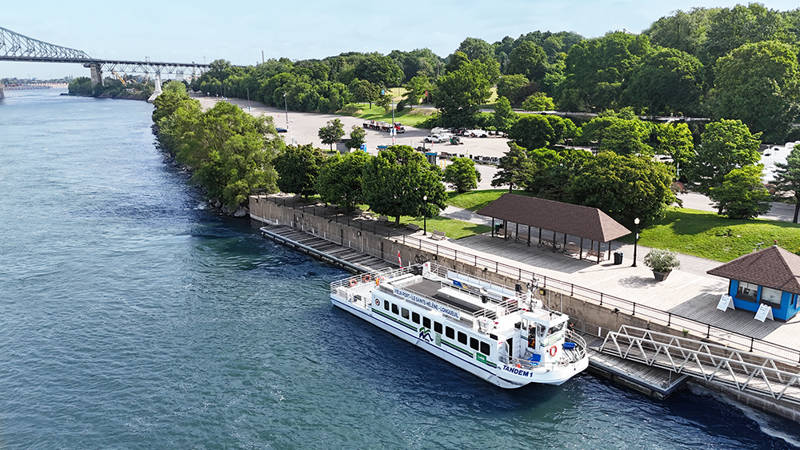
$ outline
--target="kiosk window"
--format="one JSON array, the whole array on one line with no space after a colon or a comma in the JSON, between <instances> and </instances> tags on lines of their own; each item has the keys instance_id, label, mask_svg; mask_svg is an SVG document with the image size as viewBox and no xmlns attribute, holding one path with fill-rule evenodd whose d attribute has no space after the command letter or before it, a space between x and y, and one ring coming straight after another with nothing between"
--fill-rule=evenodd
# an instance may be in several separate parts
<instances>
[{"instance_id":1,"label":"kiosk window","mask_svg":"<svg viewBox=\"0 0 800 450\"><path fill-rule=\"evenodd\" d=\"M754 284L740 281L739 283L738 290L736 296L737 298L754 302L757 300L758 286Z\"/></svg>"},{"instance_id":2,"label":"kiosk window","mask_svg":"<svg viewBox=\"0 0 800 450\"><path fill-rule=\"evenodd\" d=\"M781 303L782 291L777 290L772 288L762 287L761 297L761 301L775 307L780 307Z\"/></svg>"}]
</instances>

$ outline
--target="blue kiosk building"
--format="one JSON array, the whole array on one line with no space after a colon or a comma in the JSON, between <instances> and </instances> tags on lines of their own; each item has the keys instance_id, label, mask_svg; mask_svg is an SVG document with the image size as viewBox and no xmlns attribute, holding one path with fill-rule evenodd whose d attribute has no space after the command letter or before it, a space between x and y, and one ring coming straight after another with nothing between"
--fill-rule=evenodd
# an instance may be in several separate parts
<instances>
[{"instance_id":1,"label":"blue kiosk building","mask_svg":"<svg viewBox=\"0 0 800 450\"><path fill-rule=\"evenodd\" d=\"M776 245L763 250L745 255L707 272L709 274L729 279L729 285L728 294L732 297L735 309L756 312L761 304L767 304L771 307L774 318L778 320L787 321L793 318L800 310L800 257Z\"/></svg>"}]
</instances>

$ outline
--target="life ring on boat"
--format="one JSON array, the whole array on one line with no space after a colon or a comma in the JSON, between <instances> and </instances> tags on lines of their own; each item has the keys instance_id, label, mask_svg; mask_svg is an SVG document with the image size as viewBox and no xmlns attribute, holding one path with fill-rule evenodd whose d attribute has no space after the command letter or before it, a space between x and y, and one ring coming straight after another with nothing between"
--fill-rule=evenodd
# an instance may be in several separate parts
<instances>
[{"instance_id":1,"label":"life ring on boat","mask_svg":"<svg viewBox=\"0 0 800 450\"><path fill-rule=\"evenodd\" d=\"M548 351L550 356L553 357L557 354L558 349L557 346L553 345Z\"/></svg>"},{"instance_id":2,"label":"life ring on boat","mask_svg":"<svg viewBox=\"0 0 800 450\"><path fill-rule=\"evenodd\" d=\"M375 305L378 306L380 305L380 300L376 298L375 301Z\"/></svg>"},{"instance_id":3,"label":"life ring on boat","mask_svg":"<svg viewBox=\"0 0 800 450\"><path fill-rule=\"evenodd\" d=\"M363 274L362 280L363 282L367 282L371 281L371 275L369 274L365 274L364 276Z\"/></svg>"},{"instance_id":4,"label":"life ring on boat","mask_svg":"<svg viewBox=\"0 0 800 450\"><path fill-rule=\"evenodd\" d=\"M351 278L349 282L350 287L352 287L356 285L358 283L357 279L353 278Z\"/></svg>"}]
</instances>

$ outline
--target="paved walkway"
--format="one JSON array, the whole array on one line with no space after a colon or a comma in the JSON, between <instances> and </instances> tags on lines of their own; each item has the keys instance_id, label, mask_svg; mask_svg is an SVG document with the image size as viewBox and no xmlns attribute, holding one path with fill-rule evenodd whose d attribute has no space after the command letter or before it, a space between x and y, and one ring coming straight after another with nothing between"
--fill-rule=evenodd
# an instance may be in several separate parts
<instances>
[{"instance_id":1,"label":"paved walkway","mask_svg":"<svg viewBox=\"0 0 800 450\"><path fill-rule=\"evenodd\" d=\"M682 194L678 194L678 198L682 201L683 207L693 209L712 212L717 212L716 208L714 208L712 200L703 194L693 192ZM794 205L781 202L772 202L770 211L758 217L760 218L781 221L792 222L794 215Z\"/></svg>"},{"instance_id":2,"label":"paved walkway","mask_svg":"<svg viewBox=\"0 0 800 450\"><path fill-rule=\"evenodd\" d=\"M527 232L521 233L520 240L506 240L488 235L477 235L453 241L449 240L430 242L458 251L460 255L476 255L480 258L499 262L508 266L518 268L608 294L667 312L680 315L721 328L796 349L800 347L800 316L787 323L773 321L762 323L753 319L754 313L731 310L724 312L715 309L720 295L727 291L728 281L708 275L704 272L720 263L682 255L682 268L672 272L664 282L656 282L651 271L640 262L637 267L631 267L632 246L621 246L625 260L623 265L614 265L609 261L603 261L599 264L542 248L538 248L534 242L530 248L526 244ZM640 248L639 258L646 254L647 248ZM419 232L414 237L424 238Z\"/></svg>"}]
</instances>

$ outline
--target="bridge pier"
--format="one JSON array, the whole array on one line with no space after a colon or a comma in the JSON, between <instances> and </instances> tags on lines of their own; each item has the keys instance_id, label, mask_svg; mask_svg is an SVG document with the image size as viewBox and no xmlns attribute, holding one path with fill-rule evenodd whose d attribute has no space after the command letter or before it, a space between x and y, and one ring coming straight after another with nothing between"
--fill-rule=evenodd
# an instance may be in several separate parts
<instances>
[{"instance_id":1,"label":"bridge pier","mask_svg":"<svg viewBox=\"0 0 800 450\"><path fill-rule=\"evenodd\" d=\"M98 85L103 86L102 70L100 64L92 64L89 65L91 73L91 83L93 87Z\"/></svg>"},{"instance_id":2,"label":"bridge pier","mask_svg":"<svg viewBox=\"0 0 800 450\"><path fill-rule=\"evenodd\" d=\"M161 81L160 72L156 72L155 74L154 85L154 91L152 95L148 98L148 102L154 102L154 101L158 96L162 94L162 88Z\"/></svg>"},{"instance_id":3,"label":"bridge pier","mask_svg":"<svg viewBox=\"0 0 800 450\"><path fill-rule=\"evenodd\" d=\"M1 82L0 84L0 99L3 99L4 97L4 86Z\"/></svg>"}]
</instances>

